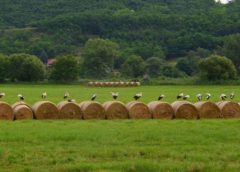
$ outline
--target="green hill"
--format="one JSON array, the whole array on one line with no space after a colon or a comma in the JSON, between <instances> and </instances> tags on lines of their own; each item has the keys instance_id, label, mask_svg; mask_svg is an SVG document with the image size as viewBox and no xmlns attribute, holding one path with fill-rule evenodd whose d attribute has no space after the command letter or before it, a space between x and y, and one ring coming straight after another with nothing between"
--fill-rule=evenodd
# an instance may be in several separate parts
<instances>
[{"instance_id":1,"label":"green hill","mask_svg":"<svg viewBox=\"0 0 240 172\"><path fill-rule=\"evenodd\" d=\"M40 56L44 53L51 57L61 54L75 54L79 52L83 44L91 37L98 37L110 39L118 43L124 53L129 54L133 53L143 56L145 59L152 56L157 56L163 52L167 58L182 56L191 50L194 50L200 47L205 49L212 50L221 45L225 36L240 32L240 2L236 1L225 5L218 4L211 0L123 0L119 1L111 0L90 0L57 0L53 1L47 0L20 0L16 1L2 0L0 7L0 52L7 54L22 52L33 54Z\"/></svg>"}]
</instances>

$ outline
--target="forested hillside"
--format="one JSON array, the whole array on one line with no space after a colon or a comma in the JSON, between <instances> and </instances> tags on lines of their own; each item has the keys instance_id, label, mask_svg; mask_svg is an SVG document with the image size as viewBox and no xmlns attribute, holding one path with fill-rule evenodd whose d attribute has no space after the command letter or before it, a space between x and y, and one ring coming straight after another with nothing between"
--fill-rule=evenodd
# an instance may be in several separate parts
<instances>
[{"instance_id":1,"label":"forested hillside","mask_svg":"<svg viewBox=\"0 0 240 172\"><path fill-rule=\"evenodd\" d=\"M212 0L100 0L0 0L0 74L0 81L31 81L40 80L75 81L81 78L130 79L136 78L148 81L152 78L156 80L170 78L199 78L211 81L216 80L233 80L239 78L240 68L240 0L234 0L226 4L218 3ZM57 58L52 67L45 69L48 59ZM19 68L21 72L14 70Z\"/></svg>"},{"instance_id":2,"label":"forested hillside","mask_svg":"<svg viewBox=\"0 0 240 172\"><path fill-rule=\"evenodd\" d=\"M125 54L136 54L141 56L145 59L154 56L165 56L169 58L177 57L185 55L190 50L194 50L199 47L210 50L222 45L224 36L240 32L240 2L238 1L225 5L218 4L211 0L123 0L119 1L111 0L57 0L53 1L47 0L1 0L0 5L0 52L7 54L23 52L38 55L44 54L50 57L54 57L60 54L75 54L80 52L82 46L89 38L97 36L103 38L107 38L118 43Z\"/></svg>"}]
</instances>

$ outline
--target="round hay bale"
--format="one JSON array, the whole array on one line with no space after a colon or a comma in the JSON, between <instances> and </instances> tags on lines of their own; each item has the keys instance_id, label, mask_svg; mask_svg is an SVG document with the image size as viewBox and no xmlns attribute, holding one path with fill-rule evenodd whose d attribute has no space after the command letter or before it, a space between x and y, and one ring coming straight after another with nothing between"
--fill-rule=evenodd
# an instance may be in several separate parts
<instances>
[{"instance_id":1,"label":"round hay bale","mask_svg":"<svg viewBox=\"0 0 240 172\"><path fill-rule=\"evenodd\" d=\"M60 102L57 106L57 107L59 111L59 119L82 119L83 115L83 113L80 107L81 106L79 106L75 103L73 102L64 101Z\"/></svg>"},{"instance_id":2,"label":"round hay bale","mask_svg":"<svg viewBox=\"0 0 240 172\"><path fill-rule=\"evenodd\" d=\"M110 87L113 87L114 86L114 82L110 82Z\"/></svg>"},{"instance_id":3,"label":"round hay bale","mask_svg":"<svg viewBox=\"0 0 240 172\"><path fill-rule=\"evenodd\" d=\"M124 82L120 82L119 85L120 87L124 87L125 85L125 83Z\"/></svg>"},{"instance_id":4,"label":"round hay bale","mask_svg":"<svg viewBox=\"0 0 240 172\"><path fill-rule=\"evenodd\" d=\"M133 102L129 102L126 106L129 112L129 117L133 119L147 119L152 118L150 111L147 105L141 102L135 101L131 101Z\"/></svg>"},{"instance_id":5,"label":"round hay bale","mask_svg":"<svg viewBox=\"0 0 240 172\"><path fill-rule=\"evenodd\" d=\"M131 85L131 83L129 82L125 82L125 86L128 87L132 86Z\"/></svg>"},{"instance_id":6,"label":"round hay bale","mask_svg":"<svg viewBox=\"0 0 240 172\"><path fill-rule=\"evenodd\" d=\"M80 104L80 108L82 109L83 113L83 119L105 119L105 114L103 106L99 103L95 101L85 101L81 103Z\"/></svg>"},{"instance_id":7,"label":"round hay bale","mask_svg":"<svg viewBox=\"0 0 240 172\"><path fill-rule=\"evenodd\" d=\"M88 82L88 86L91 87L92 87L94 83L92 82Z\"/></svg>"},{"instance_id":8,"label":"round hay bale","mask_svg":"<svg viewBox=\"0 0 240 172\"><path fill-rule=\"evenodd\" d=\"M132 82L131 80L130 85L133 86L134 84L133 80Z\"/></svg>"},{"instance_id":9,"label":"round hay bale","mask_svg":"<svg viewBox=\"0 0 240 172\"><path fill-rule=\"evenodd\" d=\"M240 118L240 105L237 103L229 101L223 101L216 103L219 108L220 108L221 112L223 118Z\"/></svg>"},{"instance_id":10,"label":"round hay bale","mask_svg":"<svg viewBox=\"0 0 240 172\"><path fill-rule=\"evenodd\" d=\"M198 102L194 104L197 109L199 113L199 118L209 118L207 119L216 118L221 118L221 112L218 106L214 103L206 101L201 101L203 102Z\"/></svg>"},{"instance_id":11,"label":"round hay bale","mask_svg":"<svg viewBox=\"0 0 240 172\"><path fill-rule=\"evenodd\" d=\"M4 102L0 101L0 120L14 120L13 110L11 106L8 104Z\"/></svg>"},{"instance_id":12,"label":"round hay bale","mask_svg":"<svg viewBox=\"0 0 240 172\"><path fill-rule=\"evenodd\" d=\"M140 82L136 82L136 85L139 86L142 84Z\"/></svg>"},{"instance_id":13,"label":"round hay bale","mask_svg":"<svg viewBox=\"0 0 240 172\"><path fill-rule=\"evenodd\" d=\"M58 119L59 115L59 111L55 104L51 103L53 102L47 101L40 101L36 103L32 106L32 108L34 113L34 117L37 119Z\"/></svg>"},{"instance_id":14,"label":"round hay bale","mask_svg":"<svg viewBox=\"0 0 240 172\"><path fill-rule=\"evenodd\" d=\"M128 116L128 111L126 107L122 102L116 101L108 101L103 104L103 107L105 111L105 115L107 119L126 119L130 116Z\"/></svg>"},{"instance_id":15,"label":"round hay bale","mask_svg":"<svg viewBox=\"0 0 240 172\"><path fill-rule=\"evenodd\" d=\"M17 102L15 103L11 106L13 110L16 106L23 105L27 105L28 106L25 102L21 101L23 102ZM31 108L31 107L30 106L30 108Z\"/></svg>"},{"instance_id":16,"label":"round hay bale","mask_svg":"<svg viewBox=\"0 0 240 172\"><path fill-rule=\"evenodd\" d=\"M148 103L148 107L151 113L153 118L160 119L173 119L174 115L174 111L172 107L169 103L165 102L155 101Z\"/></svg>"},{"instance_id":17,"label":"round hay bale","mask_svg":"<svg viewBox=\"0 0 240 172\"><path fill-rule=\"evenodd\" d=\"M100 83L98 82L94 82L93 85L95 87L99 87L100 85Z\"/></svg>"},{"instance_id":18,"label":"round hay bale","mask_svg":"<svg viewBox=\"0 0 240 172\"><path fill-rule=\"evenodd\" d=\"M198 119L199 117L198 111L196 107L191 103L187 101L177 101L173 103L172 102L172 106L174 111L174 118L181 119Z\"/></svg>"},{"instance_id":19,"label":"round hay bale","mask_svg":"<svg viewBox=\"0 0 240 172\"><path fill-rule=\"evenodd\" d=\"M33 119L33 112L30 106L29 106L24 102L16 102L16 103L12 105L14 117L15 120L22 120Z\"/></svg>"}]
</instances>

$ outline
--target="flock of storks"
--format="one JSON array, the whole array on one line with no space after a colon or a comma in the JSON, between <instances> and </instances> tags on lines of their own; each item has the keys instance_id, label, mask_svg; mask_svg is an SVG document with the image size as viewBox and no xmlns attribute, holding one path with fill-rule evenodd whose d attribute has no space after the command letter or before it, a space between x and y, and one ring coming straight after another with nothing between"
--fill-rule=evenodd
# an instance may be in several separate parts
<instances>
[{"instance_id":1,"label":"flock of storks","mask_svg":"<svg viewBox=\"0 0 240 172\"><path fill-rule=\"evenodd\" d=\"M211 94L210 93L206 93L205 96L202 94L197 94L196 96L198 101L202 101L205 97L206 100L210 100L211 96ZM188 100L190 97L190 95L186 95L183 93L181 93L176 96L177 101L178 100ZM74 99L70 99L70 94L67 92L64 93L63 99L68 101L71 102L75 102L75 100ZM111 92L111 95L114 100L117 100L119 96L119 93L117 92ZM142 96L143 95L142 92L134 95L133 98L135 100L139 100ZM221 94L220 96L220 100L224 101L229 97L225 94ZM20 101L24 101L25 98L24 97L22 94L19 94L17 95ZM47 97L47 92L45 92L41 94L42 99L46 99ZM91 98L91 101L95 101L97 97L97 94L93 94ZM161 101L165 96L166 95L162 94L158 97L158 101ZM229 96L230 99L233 100L235 96L234 92L232 92ZM3 98L5 95L5 93L0 93L0 98Z\"/></svg>"}]
</instances>

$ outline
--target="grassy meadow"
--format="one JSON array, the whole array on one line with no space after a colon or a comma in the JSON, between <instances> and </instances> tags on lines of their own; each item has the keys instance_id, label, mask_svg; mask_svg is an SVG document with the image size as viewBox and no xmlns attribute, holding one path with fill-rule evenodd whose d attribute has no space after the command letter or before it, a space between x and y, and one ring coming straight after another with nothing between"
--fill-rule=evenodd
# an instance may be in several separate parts
<instances>
[{"instance_id":1,"label":"grassy meadow","mask_svg":"<svg viewBox=\"0 0 240 172\"><path fill-rule=\"evenodd\" d=\"M110 121L100 120L98 121L30 121L0 122L0 171L55 171L59 172L64 171L134 171L138 172L161 171L193 172L220 171L240 171L240 131L240 120L210 120L190 121L176 120L172 121L156 120L138 120Z\"/></svg>"},{"instance_id":2,"label":"grassy meadow","mask_svg":"<svg viewBox=\"0 0 240 172\"><path fill-rule=\"evenodd\" d=\"M0 121L0 172L5 171L31 171L35 172L48 171L64 172L93 171L132 171L141 172L152 171L200 172L213 171L240 171L240 120L235 120L166 120L97 120L87 121L77 120L73 121L69 120L43 121L37 120L8 122L10 121ZM196 102L196 93L212 93L212 101L218 101L220 93L224 93L228 94L234 91L236 95L236 102L240 99L239 86L145 86L134 88L92 88L76 85L0 85L0 92L5 92L7 96L2 99L11 104L18 101L17 94L20 93L24 95L27 103L32 104L37 101L41 100L41 93L45 91L48 93L48 100L57 103L61 101L65 91L69 92L72 98L79 102L89 99L94 92L98 95L98 101L103 102L112 99L110 93L112 91L121 93L119 100L125 103L132 100L132 96L138 92L143 92L143 96L141 100L146 103L156 99L159 94L166 94L166 101L171 102L175 100L176 94L183 92L191 95L190 101Z\"/></svg>"},{"instance_id":3,"label":"grassy meadow","mask_svg":"<svg viewBox=\"0 0 240 172\"><path fill-rule=\"evenodd\" d=\"M84 86L78 85L19 85L0 85L0 92L4 92L7 94L3 100L11 104L16 102L18 99L17 94L19 93L23 94L25 98L27 103L32 104L37 101L41 100L41 94L46 91L48 94L48 100L57 103L63 100L63 95L66 91L70 93L71 98L76 100L78 102L89 100L92 94L96 93L98 97L97 96L97 101L102 103L112 99L110 92L119 92L120 94L119 100L126 103L132 100L133 95L139 92L143 93L142 101L146 103L157 99L160 94L164 94L166 96L165 101L172 102L176 100L176 95L182 92L191 96L190 101L195 102L196 100L196 94L201 93L203 94L208 93L212 93L212 101L219 101L219 97L221 93L229 94L234 91L236 95L236 100L240 100L240 86L183 86L185 85L177 86L148 86L121 88L92 88Z\"/></svg>"}]
</instances>

